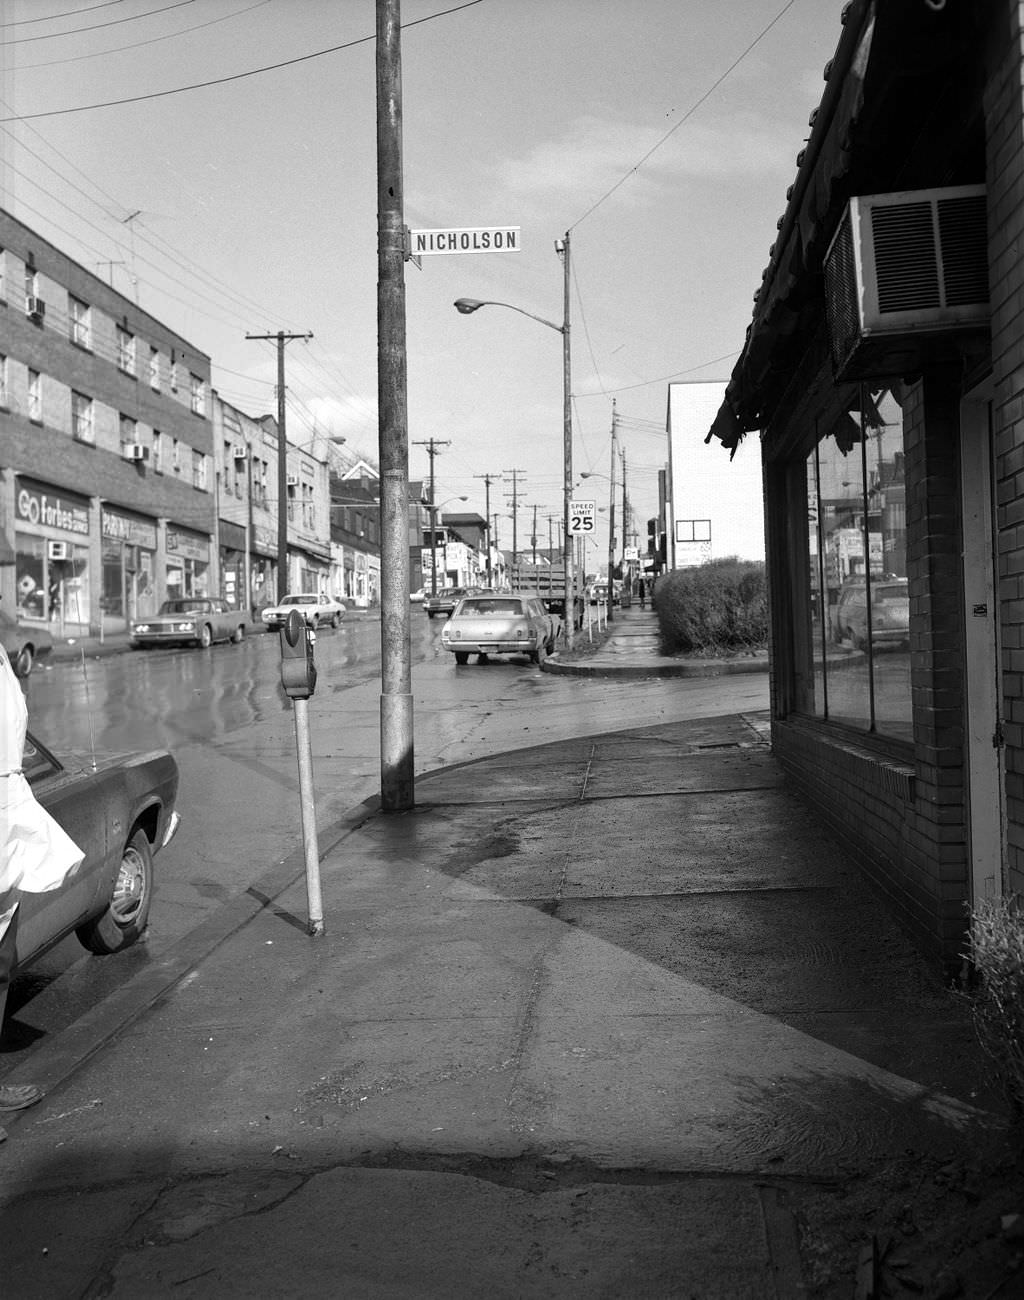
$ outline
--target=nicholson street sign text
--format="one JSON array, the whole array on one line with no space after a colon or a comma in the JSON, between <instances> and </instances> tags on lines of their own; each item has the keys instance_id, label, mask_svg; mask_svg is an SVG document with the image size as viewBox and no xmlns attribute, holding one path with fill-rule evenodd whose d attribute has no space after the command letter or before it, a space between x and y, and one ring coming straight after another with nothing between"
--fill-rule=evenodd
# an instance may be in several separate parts
<instances>
[{"instance_id":1,"label":"nicholson street sign text","mask_svg":"<svg viewBox=\"0 0 1024 1300\"><path fill-rule=\"evenodd\" d=\"M474 252L519 251L521 246L520 227L516 226L478 228L458 228L423 230L411 230L409 252L412 257L437 254L452 254Z\"/></svg>"}]
</instances>

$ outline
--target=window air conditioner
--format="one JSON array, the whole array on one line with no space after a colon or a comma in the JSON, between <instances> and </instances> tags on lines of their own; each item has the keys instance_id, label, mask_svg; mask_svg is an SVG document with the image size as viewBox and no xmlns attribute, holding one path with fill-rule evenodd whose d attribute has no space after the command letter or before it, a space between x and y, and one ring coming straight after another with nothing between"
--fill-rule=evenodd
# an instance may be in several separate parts
<instances>
[{"instance_id":1,"label":"window air conditioner","mask_svg":"<svg viewBox=\"0 0 1024 1300\"><path fill-rule=\"evenodd\" d=\"M50 561L66 561L68 557L69 548L67 543L63 541L57 541L49 540L47 547L47 556Z\"/></svg>"},{"instance_id":2,"label":"window air conditioner","mask_svg":"<svg viewBox=\"0 0 1024 1300\"><path fill-rule=\"evenodd\" d=\"M25 307L26 315L32 319L37 321L42 319L45 313L45 302L40 298L30 295L26 296Z\"/></svg>"},{"instance_id":3,"label":"window air conditioner","mask_svg":"<svg viewBox=\"0 0 1024 1300\"><path fill-rule=\"evenodd\" d=\"M297 487L299 482L298 475L287 474L286 479L286 483L288 487Z\"/></svg>"},{"instance_id":4,"label":"window air conditioner","mask_svg":"<svg viewBox=\"0 0 1024 1300\"><path fill-rule=\"evenodd\" d=\"M142 444L134 443L126 443L122 445L122 454L124 459L133 462L144 462L148 460L150 455L150 449Z\"/></svg>"},{"instance_id":5,"label":"window air conditioner","mask_svg":"<svg viewBox=\"0 0 1024 1300\"><path fill-rule=\"evenodd\" d=\"M930 338L986 327L989 317L986 187L978 185L862 196L851 199L824 259L826 310L834 366L838 379L856 379L914 369L928 354Z\"/></svg>"}]
</instances>

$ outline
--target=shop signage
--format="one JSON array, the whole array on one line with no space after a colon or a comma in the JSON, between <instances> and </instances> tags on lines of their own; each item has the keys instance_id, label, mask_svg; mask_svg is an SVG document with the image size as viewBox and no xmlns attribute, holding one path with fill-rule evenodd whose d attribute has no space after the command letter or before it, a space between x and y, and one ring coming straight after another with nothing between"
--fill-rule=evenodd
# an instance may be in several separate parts
<instances>
[{"instance_id":1,"label":"shop signage","mask_svg":"<svg viewBox=\"0 0 1024 1300\"><path fill-rule=\"evenodd\" d=\"M101 512L101 530L104 538L142 547L146 549L155 550L157 545L157 529L155 523L104 508Z\"/></svg>"},{"instance_id":2,"label":"shop signage","mask_svg":"<svg viewBox=\"0 0 1024 1300\"><path fill-rule=\"evenodd\" d=\"M210 548L208 539L184 533L168 528L166 536L166 547L168 554L172 554L186 558L205 562L209 561Z\"/></svg>"},{"instance_id":3,"label":"shop signage","mask_svg":"<svg viewBox=\"0 0 1024 1300\"><path fill-rule=\"evenodd\" d=\"M83 535L89 534L88 504L85 500L66 497L47 489L31 487L23 480L19 480L16 495L16 517L34 525L40 525L66 532Z\"/></svg>"}]
</instances>

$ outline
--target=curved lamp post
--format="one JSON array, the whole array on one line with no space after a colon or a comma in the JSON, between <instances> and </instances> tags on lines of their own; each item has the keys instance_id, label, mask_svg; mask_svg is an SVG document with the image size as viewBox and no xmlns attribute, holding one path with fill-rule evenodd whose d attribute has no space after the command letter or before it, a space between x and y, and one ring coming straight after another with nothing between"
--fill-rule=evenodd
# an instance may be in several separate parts
<instances>
[{"instance_id":1,"label":"curved lamp post","mask_svg":"<svg viewBox=\"0 0 1024 1300\"><path fill-rule=\"evenodd\" d=\"M573 649L575 636L575 585L572 540L569 529L573 482L572 457L571 360L569 296L570 280L570 241L568 231L563 239L555 242L556 250L563 260L564 278L564 300L563 323L559 325L513 304L499 301L462 298L455 300L454 305L459 314L469 315L482 307L493 305L506 308L528 317L557 332L563 337L563 555L565 583L565 631L567 649Z\"/></svg>"}]
</instances>

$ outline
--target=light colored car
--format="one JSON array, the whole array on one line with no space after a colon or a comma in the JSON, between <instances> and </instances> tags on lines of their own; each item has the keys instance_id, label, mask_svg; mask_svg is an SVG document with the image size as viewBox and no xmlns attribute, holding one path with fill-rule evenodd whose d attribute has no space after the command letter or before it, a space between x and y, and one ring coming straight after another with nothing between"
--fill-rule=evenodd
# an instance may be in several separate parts
<instances>
[{"instance_id":1,"label":"light colored car","mask_svg":"<svg viewBox=\"0 0 1024 1300\"><path fill-rule=\"evenodd\" d=\"M440 634L442 647L454 653L457 666L467 664L470 654L476 654L479 662L486 662L491 655L525 655L535 664L554 651L559 625L557 617L549 614L540 596L522 593L481 592L463 598L455 608Z\"/></svg>"},{"instance_id":2,"label":"light colored car","mask_svg":"<svg viewBox=\"0 0 1024 1300\"><path fill-rule=\"evenodd\" d=\"M871 580L871 643L873 647L909 645L909 594L907 578L879 577ZM863 580L855 580L843 585L833 616L833 635L836 642L850 640L857 649L866 649L868 644L868 590Z\"/></svg>"},{"instance_id":3,"label":"light colored car","mask_svg":"<svg viewBox=\"0 0 1024 1300\"><path fill-rule=\"evenodd\" d=\"M175 807L179 775L174 756L163 750L142 754L84 760L58 758L29 732L24 748L23 770L35 797L85 853L84 862L60 888L46 893L22 893L17 940L17 966L26 966L73 931L88 951L107 955L132 945L146 929L153 895L153 857L174 836L179 820Z\"/></svg>"},{"instance_id":4,"label":"light colored car","mask_svg":"<svg viewBox=\"0 0 1024 1300\"><path fill-rule=\"evenodd\" d=\"M53 646L52 634L45 628L19 624L15 618L5 610L0 607L0 639L16 675L23 678L28 676L34 664L49 654Z\"/></svg>"},{"instance_id":5,"label":"light colored car","mask_svg":"<svg viewBox=\"0 0 1024 1300\"><path fill-rule=\"evenodd\" d=\"M346 606L333 598L312 593L287 594L278 605L265 608L262 613L263 622L269 629L276 629L283 625L292 609L297 609L303 617L306 625L314 630L327 624L337 629L346 613Z\"/></svg>"},{"instance_id":6,"label":"light colored car","mask_svg":"<svg viewBox=\"0 0 1024 1300\"><path fill-rule=\"evenodd\" d=\"M171 644L191 644L206 648L216 641L241 642L246 635L245 612L230 608L224 600L208 597L172 598L163 602L157 614L151 617L131 620L129 624L130 645L134 649Z\"/></svg>"}]
</instances>

